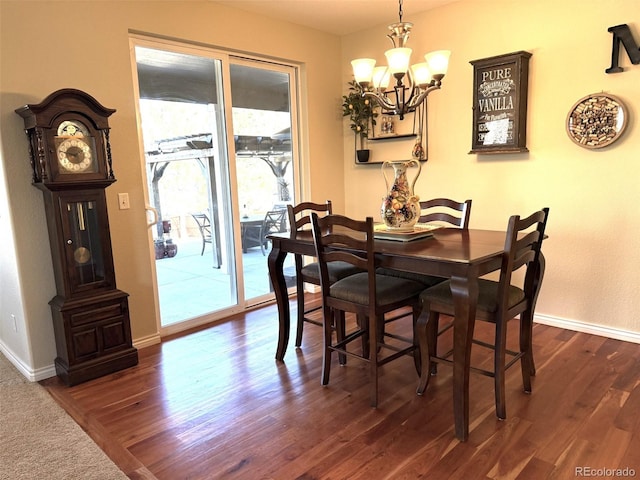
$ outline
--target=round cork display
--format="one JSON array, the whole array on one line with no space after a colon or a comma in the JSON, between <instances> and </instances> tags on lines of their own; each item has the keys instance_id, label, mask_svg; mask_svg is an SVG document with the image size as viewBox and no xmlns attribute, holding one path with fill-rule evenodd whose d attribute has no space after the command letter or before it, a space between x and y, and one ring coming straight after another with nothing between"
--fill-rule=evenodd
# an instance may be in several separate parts
<instances>
[{"instance_id":1,"label":"round cork display","mask_svg":"<svg viewBox=\"0 0 640 480\"><path fill-rule=\"evenodd\" d=\"M574 143L584 148L593 149L601 148L610 145L620 137L627 125L627 110L622 101L613 95L600 93L588 95L576 102L570 110L566 122L566 128L568 135Z\"/></svg>"}]
</instances>

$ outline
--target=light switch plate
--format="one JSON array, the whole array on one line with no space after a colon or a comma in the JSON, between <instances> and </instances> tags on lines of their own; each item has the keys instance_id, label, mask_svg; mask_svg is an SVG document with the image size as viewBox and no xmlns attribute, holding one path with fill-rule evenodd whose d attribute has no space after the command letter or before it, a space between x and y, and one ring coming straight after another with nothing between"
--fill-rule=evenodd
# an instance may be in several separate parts
<instances>
[{"instance_id":1,"label":"light switch plate","mask_svg":"<svg viewBox=\"0 0 640 480\"><path fill-rule=\"evenodd\" d=\"M129 209L130 207L129 198L128 193L118 193L118 200L119 208L120 210Z\"/></svg>"}]
</instances>

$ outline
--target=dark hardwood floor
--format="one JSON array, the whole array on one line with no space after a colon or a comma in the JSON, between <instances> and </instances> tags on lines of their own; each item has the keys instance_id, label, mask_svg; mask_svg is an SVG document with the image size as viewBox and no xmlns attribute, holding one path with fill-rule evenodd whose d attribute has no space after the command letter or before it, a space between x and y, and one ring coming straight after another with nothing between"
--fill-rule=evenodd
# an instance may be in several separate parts
<instances>
[{"instance_id":1,"label":"dark hardwood floor","mask_svg":"<svg viewBox=\"0 0 640 480\"><path fill-rule=\"evenodd\" d=\"M451 369L442 364L423 397L414 394L418 379L411 358L402 358L383 367L378 409L370 408L365 365L352 359L345 368L334 364L329 387L321 387L321 329L308 324L301 350L290 344L283 364L276 361L277 323L275 306L267 306L214 326L172 339L139 351L140 363L135 367L67 389L56 378L41 382L130 478L185 479L370 479L564 479L603 473L596 478L613 478L616 472L596 469L631 469L640 476L640 345L539 325L534 326L534 349L537 371L531 396L523 393L518 365L507 372L507 421L495 418L492 378L472 374L470 385L470 438L465 444L456 440L453 429ZM492 361L490 352L474 347L474 364ZM476 332L490 337L490 326L478 321ZM510 341L518 342L515 322L509 332Z\"/></svg>"}]
</instances>

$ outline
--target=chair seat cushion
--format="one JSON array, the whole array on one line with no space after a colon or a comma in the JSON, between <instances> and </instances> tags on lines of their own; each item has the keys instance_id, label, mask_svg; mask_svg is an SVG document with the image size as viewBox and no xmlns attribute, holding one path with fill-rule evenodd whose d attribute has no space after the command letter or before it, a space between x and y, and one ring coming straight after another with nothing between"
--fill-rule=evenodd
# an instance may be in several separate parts
<instances>
[{"instance_id":1,"label":"chair seat cushion","mask_svg":"<svg viewBox=\"0 0 640 480\"><path fill-rule=\"evenodd\" d=\"M404 271L381 267L376 270L376 273L388 276L402 278L418 282L422 284L424 288L428 288L442 282L446 281L446 278L439 277Z\"/></svg>"},{"instance_id":2,"label":"chair seat cushion","mask_svg":"<svg viewBox=\"0 0 640 480\"><path fill-rule=\"evenodd\" d=\"M386 305L405 300L418 295L424 288L423 284L409 280L395 277L376 274L376 296L378 301L378 305ZM334 283L330 288L330 296L354 303L365 305L369 303L368 282L368 272L361 272L342 279Z\"/></svg>"},{"instance_id":3,"label":"chair seat cushion","mask_svg":"<svg viewBox=\"0 0 640 480\"><path fill-rule=\"evenodd\" d=\"M499 283L497 282L485 279L480 279L478 284L479 290L477 310L489 313L495 313L498 308L498 291ZM420 296L420 300L447 306L452 313L453 309L453 299L450 287L450 280L444 282L427 289ZM526 298L523 289L510 285L508 295L508 309L521 302Z\"/></svg>"},{"instance_id":4,"label":"chair seat cushion","mask_svg":"<svg viewBox=\"0 0 640 480\"><path fill-rule=\"evenodd\" d=\"M333 262L328 262L327 266L330 283L334 283L339 280L359 272L363 271L348 262L338 261ZM317 262L313 262L301 268L301 275L304 281L318 285L320 284L320 277L319 266Z\"/></svg>"}]
</instances>

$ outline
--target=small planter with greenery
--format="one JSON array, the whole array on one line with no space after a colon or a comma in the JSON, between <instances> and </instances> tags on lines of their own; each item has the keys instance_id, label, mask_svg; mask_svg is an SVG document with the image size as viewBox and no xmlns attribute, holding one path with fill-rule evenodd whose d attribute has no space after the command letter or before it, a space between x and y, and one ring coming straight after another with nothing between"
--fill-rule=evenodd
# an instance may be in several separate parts
<instances>
[{"instance_id":1,"label":"small planter with greenery","mask_svg":"<svg viewBox=\"0 0 640 480\"><path fill-rule=\"evenodd\" d=\"M355 149L361 151L366 150L366 141L373 127L376 123L375 119L378 114L374 109L374 106L369 98L363 96L361 86L354 80L348 83L349 87L349 94L343 96L343 101L342 108L344 117L349 117L350 127L356 136L356 143L359 139L359 144ZM360 160L361 156L359 154L359 161L368 161L366 160Z\"/></svg>"}]
</instances>

